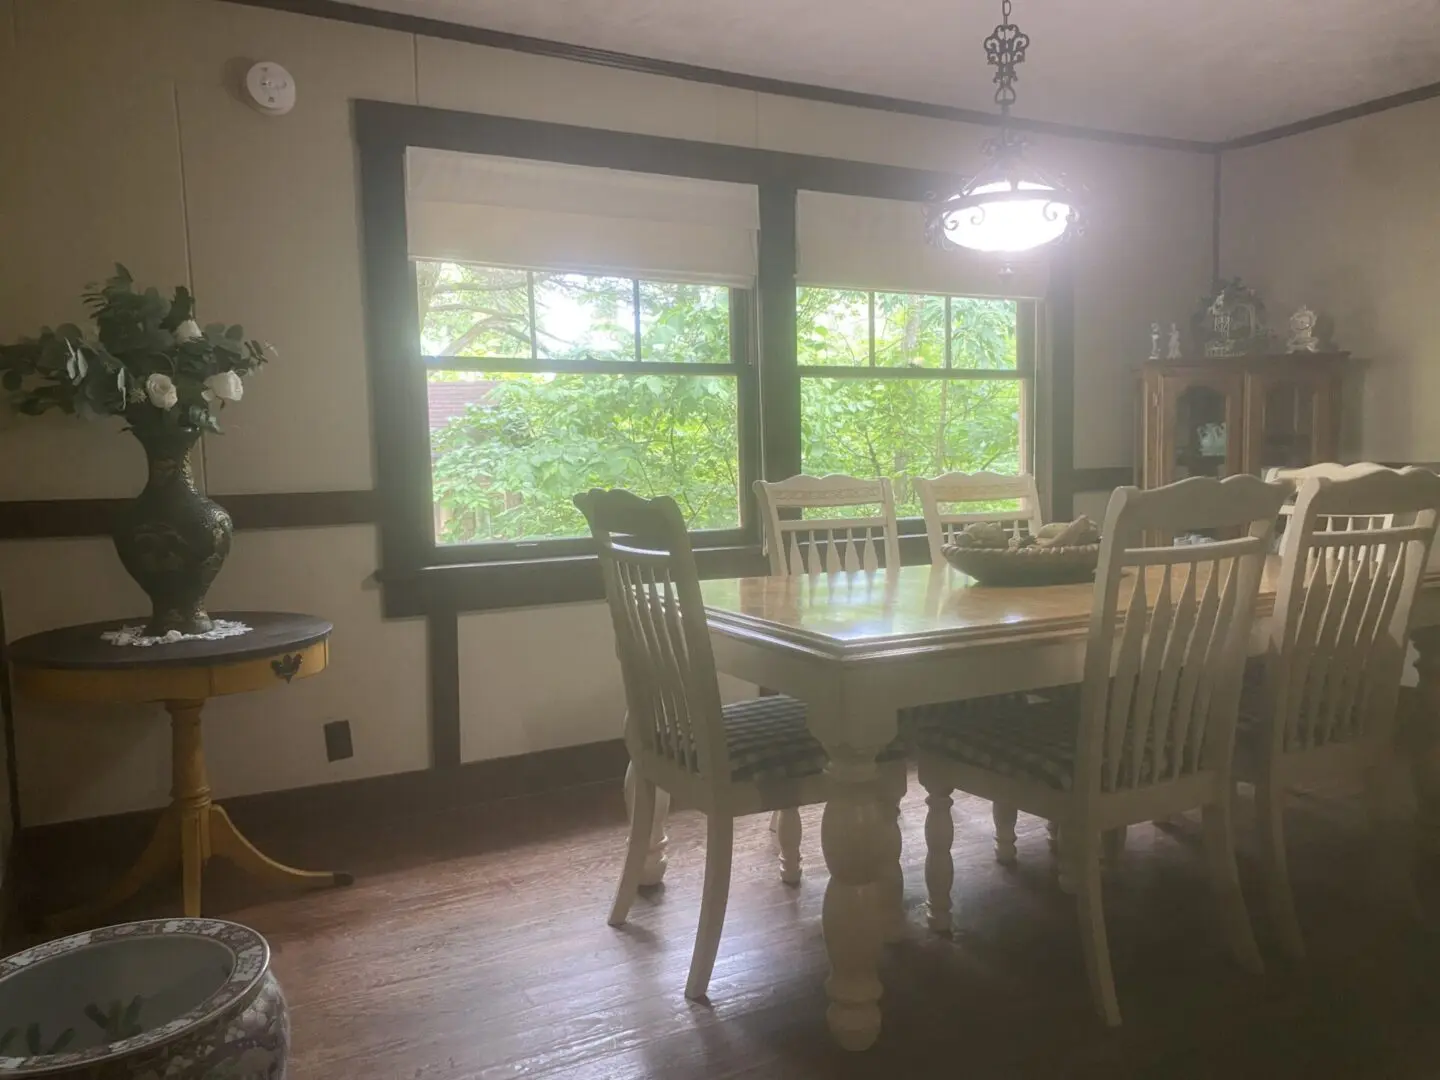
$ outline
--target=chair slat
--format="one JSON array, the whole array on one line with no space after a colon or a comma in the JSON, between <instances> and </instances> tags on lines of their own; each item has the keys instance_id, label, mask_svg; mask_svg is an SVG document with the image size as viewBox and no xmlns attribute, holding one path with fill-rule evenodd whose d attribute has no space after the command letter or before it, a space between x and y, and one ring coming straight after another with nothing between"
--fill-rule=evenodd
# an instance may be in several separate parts
<instances>
[{"instance_id":1,"label":"chair slat","mask_svg":"<svg viewBox=\"0 0 1440 1080\"><path fill-rule=\"evenodd\" d=\"M1383 649L1383 636L1387 632L1390 615L1403 587L1405 559L1408 545L1379 545L1372 555L1363 613L1355 631L1343 680L1336 692L1335 715L1328 738L1350 739L1362 733L1357 728L1357 706L1366 680L1365 669L1367 661Z\"/></svg>"},{"instance_id":2,"label":"chair slat","mask_svg":"<svg viewBox=\"0 0 1440 1080\"><path fill-rule=\"evenodd\" d=\"M1148 607L1145 574L1137 573L1124 624L1114 675L1109 684L1110 694L1105 716L1102 788L1113 791L1118 787L1123 749L1142 656Z\"/></svg>"},{"instance_id":3,"label":"chair slat","mask_svg":"<svg viewBox=\"0 0 1440 1080\"><path fill-rule=\"evenodd\" d=\"M1149 745L1151 754L1151 776L1158 780L1168 774L1171 760L1170 741L1174 720L1174 707L1180 678L1187 666L1186 659L1192 644L1191 638L1197 608L1196 595L1196 568L1193 564L1184 568L1184 583L1175 610L1160 667L1160 677L1157 685Z\"/></svg>"},{"instance_id":4,"label":"chair slat","mask_svg":"<svg viewBox=\"0 0 1440 1080\"><path fill-rule=\"evenodd\" d=\"M1193 716L1187 732L1187 742L1181 749L1183 771L1193 771L1200 767L1217 701L1217 690L1228 691L1227 680L1235 680L1237 690L1243 667L1243 651L1238 665L1226 652L1226 644L1241 605L1241 574L1238 559L1218 560L1212 572L1221 579L1220 593L1213 626L1207 641L1197 642L1202 647L1196 659L1202 666L1202 679ZM1253 606L1253 596L1248 599Z\"/></svg>"},{"instance_id":5,"label":"chair slat","mask_svg":"<svg viewBox=\"0 0 1440 1080\"><path fill-rule=\"evenodd\" d=\"M1352 664L1363 646L1358 638L1374 580L1368 550L1350 548L1345 550L1346 573L1350 583L1343 600L1343 609L1337 628L1333 652L1322 685L1322 699L1317 710L1316 725L1320 744L1332 741L1339 716L1338 711Z\"/></svg>"},{"instance_id":6,"label":"chair slat","mask_svg":"<svg viewBox=\"0 0 1440 1080\"><path fill-rule=\"evenodd\" d=\"M1160 576L1155 602L1142 648L1142 659L1126 737L1129 743L1129 786L1138 785L1142 776L1142 763L1145 756L1150 735L1162 662L1166 655L1173 612L1171 593L1172 572L1167 568Z\"/></svg>"},{"instance_id":7,"label":"chair slat","mask_svg":"<svg viewBox=\"0 0 1440 1080\"><path fill-rule=\"evenodd\" d=\"M1189 638L1176 695L1174 730L1172 734L1169 777L1179 776L1185 765L1185 751L1193 722L1198 695L1205 669L1201 660L1214 632L1219 608L1220 576L1218 563L1210 563L1207 568L1197 562L1192 570L1192 582L1203 576L1205 581Z\"/></svg>"}]
</instances>

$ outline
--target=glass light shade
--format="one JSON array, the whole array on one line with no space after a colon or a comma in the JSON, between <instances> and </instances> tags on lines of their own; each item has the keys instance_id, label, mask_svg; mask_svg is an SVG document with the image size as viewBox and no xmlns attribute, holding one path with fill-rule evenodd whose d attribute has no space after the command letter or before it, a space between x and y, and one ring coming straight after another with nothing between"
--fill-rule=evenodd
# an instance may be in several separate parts
<instances>
[{"instance_id":1,"label":"glass light shade","mask_svg":"<svg viewBox=\"0 0 1440 1080\"><path fill-rule=\"evenodd\" d=\"M1066 194L1047 184L1025 181L998 180L982 184L961 194L940 211L941 233L949 242L968 249L984 252L1018 253L1043 246L1061 238L1069 226L1073 211Z\"/></svg>"}]
</instances>

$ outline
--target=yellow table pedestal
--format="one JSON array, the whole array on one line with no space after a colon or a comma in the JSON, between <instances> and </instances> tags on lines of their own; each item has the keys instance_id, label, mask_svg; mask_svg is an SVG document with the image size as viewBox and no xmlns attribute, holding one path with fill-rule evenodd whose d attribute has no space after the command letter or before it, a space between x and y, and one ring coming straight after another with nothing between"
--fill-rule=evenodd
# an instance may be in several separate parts
<instances>
[{"instance_id":1,"label":"yellow table pedestal","mask_svg":"<svg viewBox=\"0 0 1440 1080\"><path fill-rule=\"evenodd\" d=\"M80 702L162 701L172 725L172 797L140 858L110 888L94 900L48 917L45 923L56 931L84 928L178 864L182 867L183 912L188 918L201 916L203 868L212 857L221 857L262 880L312 889L353 883L351 874L294 869L264 855L239 831L223 808L212 801L203 747L201 713L208 697L263 689L319 673L327 666L330 624L309 617L274 613L237 613L220 616L254 626L253 633L214 641L196 641L146 647L93 646L108 624L67 628L16 641L10 650L19 695Z\"/></svg>"}]
</instances>

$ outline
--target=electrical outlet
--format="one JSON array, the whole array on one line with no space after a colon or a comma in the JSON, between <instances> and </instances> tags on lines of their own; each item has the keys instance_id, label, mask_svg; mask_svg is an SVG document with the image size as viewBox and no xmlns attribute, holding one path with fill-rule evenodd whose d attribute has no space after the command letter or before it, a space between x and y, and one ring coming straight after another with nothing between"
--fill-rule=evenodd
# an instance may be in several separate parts
<instances>
[{"instance_id":1,"label":"electrical outlet","mask_svg":"<svg viewBox=\"0 0 1440 1080\"><path fill-rule=\"evenodd\" d=\"M334 720L323 725L323 729L327 758L330 763L352 757L354 753L351 731L348 720Z\"/></svg>"}]
</instances>

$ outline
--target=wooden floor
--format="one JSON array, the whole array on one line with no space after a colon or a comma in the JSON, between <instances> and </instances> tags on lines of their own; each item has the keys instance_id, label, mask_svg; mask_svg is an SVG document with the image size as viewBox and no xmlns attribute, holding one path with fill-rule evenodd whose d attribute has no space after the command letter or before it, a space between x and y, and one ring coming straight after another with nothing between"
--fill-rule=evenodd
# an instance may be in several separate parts
<instances>
[{"instance_id":1,"label":"wooden floor","mask_svg":"<svg viewBox=\"0 0 1440 1080\"><path fill-rule=\"evenodd\" d=\"M1293 871L1312 958L1297 967L1278 959L1258 904L1249 814L1242 815L1242 871L1270 972L1257 979L1232 966L1215 933L1194 823L1132 829L1128 851L1106 880L1109 925L1125 1027L1106 1031L1090 1013L1072 902L1056 889L1042 823L1021 817L1020 867L1006 871L991 860L988 803L956 799L956 936L942 940L923 931L923 804L914 785L905 808L905 861L913 940L886 949L882 1039L870 1052L852 1056L832 1047L825 1030L820 909L826 875L818 850L818 810L805 812L805 881L797 890L781 886L764 818L740 821L729 915L707 1007L686 1003L682 991L698 910L704 820L689 812L674 817L669 883L638 903L625 930L604 923L623 848L623 813L618 789L609 783L426 818L397 815L386 824L307 826L305 822L242 822L271 854L305 866L352 869L359 880L351 889L306 895L265 894L221 864L208 874L207 913L244 921L268 935L293 1014L292 1080L498 1080L511 1077L597 1078L1022 1077L1303 1077L1430 1078L1440 1074L1440 945L1415 926L1375 920L1367 898L1359 810L1346 801L1307 799L1292 813ZM79 897L138 849L140 834L107 840L100 850L31 852L39 886L29 902L48 905ZM119 916L173 914L178 893L157 888Z\"/></svg>"}]
</instances>

